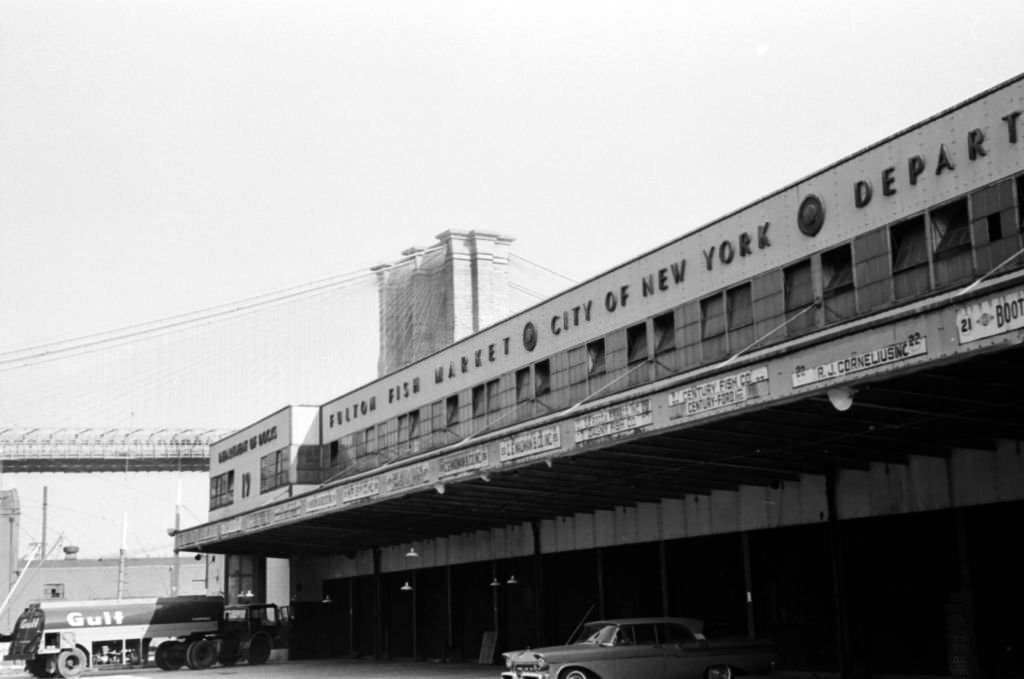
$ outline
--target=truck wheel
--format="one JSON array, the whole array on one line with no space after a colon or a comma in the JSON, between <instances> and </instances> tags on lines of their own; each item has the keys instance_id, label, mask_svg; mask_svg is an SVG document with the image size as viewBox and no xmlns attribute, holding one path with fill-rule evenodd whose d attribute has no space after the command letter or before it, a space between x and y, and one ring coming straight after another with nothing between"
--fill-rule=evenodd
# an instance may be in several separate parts
<instances>
[{"instance_id":1,"label":"truck wheel","mask_svg":"<svg viewBox=\"0 0 1024 679\"><path fill-rule=\"evenodd\" d=\"M185 648L182 643L173 641L165 641L159 645L155 653L155 661L160 670L173 671L180 669L185 662Z\"/></svg>"},{"instance_id":2,"label":"truck wheel","mask_svg":"<svg viewBox=\"0 0 1024 679\"><path fill-rule=\"evenodd\" d=\"M269 658L271 650L271 643L269 638L264 634L257 634L250 641L248 657L248 663L251 665L257 665L266 663Z\"/></svg>"},{"instance_id":3,"label":"truck wheel","mask_svg":"<svg viewBox=\"0 0 1024 679\"><path fill-rule=\"evenodd\" d=\"M208 639L199 639L188 644L185 656L187 665L191 669L206 669L212 666L216 660L217 656L216 644Z\"/></svg>"},{"instance_id":4,"label":"truck wheel","mask_svg":"<svg viewBox=\"0 0 1024 679\"><path fill-rule=\"evenodd\" d=\"M33 676L42 679L46 679L55 675L55 670L56 664L51 655L44 658L34 658L26 661L25 670Z\"/></svg>"},{"instance_id":5,"label":"truck wheel","mask_svg":"<svg viewBox=\"0 0 1024 679\"><path fill-rule=\"evenodd\" d=\"M78 648L61 651L57 658L57 672L58 676L67 678L79 676L84 670L87 664L87 660L85 654Z\"/></svg>"}]
</instances>

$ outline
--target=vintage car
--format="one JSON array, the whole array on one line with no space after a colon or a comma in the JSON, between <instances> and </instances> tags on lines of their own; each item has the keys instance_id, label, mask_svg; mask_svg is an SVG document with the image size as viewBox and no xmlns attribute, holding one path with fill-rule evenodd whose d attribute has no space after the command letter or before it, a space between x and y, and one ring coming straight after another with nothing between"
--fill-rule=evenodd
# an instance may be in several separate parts
<instances>
[{"instance_id":1,"label":"vintage car","mask_svg":"<svg viewBox=\"0 0 1024 679\"><path fill-rule=\"evenodd\" d=\"M735 674L764 673L775 669L780 659L771 641L738 636L709 639L703 635L704 625L702 620L691 618L652 617L596 621L585 624L568 644L503 653L506 669L501 675L502 679L732 679Z\"/></svg>"}]
</instances>

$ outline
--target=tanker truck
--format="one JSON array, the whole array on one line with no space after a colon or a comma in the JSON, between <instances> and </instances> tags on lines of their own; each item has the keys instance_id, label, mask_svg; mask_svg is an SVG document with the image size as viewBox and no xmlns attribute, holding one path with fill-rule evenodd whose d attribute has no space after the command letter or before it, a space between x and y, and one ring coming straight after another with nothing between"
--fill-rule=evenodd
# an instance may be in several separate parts
<instances>
[{"instance_id":1,"label":"tanker truck","mask_svg":"<svg viewBox=\"0 0 1024 679\"><path fill-rule=\"evenodd\" d=\"M192 669L206 669L218 661L224 665L232 665L243 659L252 665L265 663L281 635L281 622L278 607L273 604L248 604L226 605L220 596L180 596L174 597L73 601L49 601L30 604L16 621L5 660L24 661L26 671L36 677L77 677L86 667L143 666L153 662L162 670L177 670L186 665Z\"/></svg>"}]
</instances>

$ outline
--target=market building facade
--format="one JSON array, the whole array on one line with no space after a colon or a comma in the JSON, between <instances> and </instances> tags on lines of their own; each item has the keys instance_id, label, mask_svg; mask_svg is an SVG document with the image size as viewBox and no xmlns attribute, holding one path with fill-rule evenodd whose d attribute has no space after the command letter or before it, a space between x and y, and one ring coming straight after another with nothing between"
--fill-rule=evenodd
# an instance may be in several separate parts
<instances>
[{"instance_id":1,"label":"market building facade","mask_svg":"<svg viewBox=\"0 0 1024 679\"><path fill-rule=\"evenodd\" d=\"M1024 403L1020 396L1024 332L1024 138L1024 75L987 91L693 232L318 407L315 439L281 439L277 446L307 446L301 487L295 467L288 496L241 502L234 488L209 523L179 532L176 549L288 560L287 594L297 613L296 628L323 630L293 654L490 659L496 651L562 641L583 618L666 614L705 618L713 630L773 636L792 669L839 671L845 676L896 673L1021 676L1024 592L1016 574L1024 549L1017 527L1024 518Z\"/></svg>"}]
</instances>

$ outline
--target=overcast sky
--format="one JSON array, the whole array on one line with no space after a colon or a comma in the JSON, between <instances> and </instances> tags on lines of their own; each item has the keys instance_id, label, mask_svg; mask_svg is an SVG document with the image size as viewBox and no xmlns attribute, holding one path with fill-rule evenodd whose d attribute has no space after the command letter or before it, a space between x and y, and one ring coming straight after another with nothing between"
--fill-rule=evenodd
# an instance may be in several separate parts
<instances>
[{"instance_id":1,"label":"overcast sky","mask_svg":"<svg viewBox=\"0 0 1024 679\"><path fill-rule=\"evenodd\" d=\"M449 228L493 230L516 237L515 251L578 279L590 277L1024 70L1024 2L996 1L720 2L296 1L2 0L0 18L0 348L12 348L169 315L376 264Z\"/></svg>"},{"instance_id":2,"label":"overcast sky","mask_svg":"<svg viewBox=\"0 0 1024 679\"><path fill-rule=\"evenodd\" d=\"M0 0L0 351L161 318L372 266L447 229L487 229L517 238L512 251L576 279L586 279L699 226L1024 71L1024 1L898 0L843 2L597 2L378 1ZM138 502L162 504L157 534L167 525L175 491L165 483L136 493ZM205 486L185 503L205 516ZM42 398L36 426L57 417ZM53 501L71 508L68 489ZM96 506L92 518L120 513ZM337 395L357 385L338 383ZM372 373L376 357L362 357Z\"/></svg>"}]
</instances>

